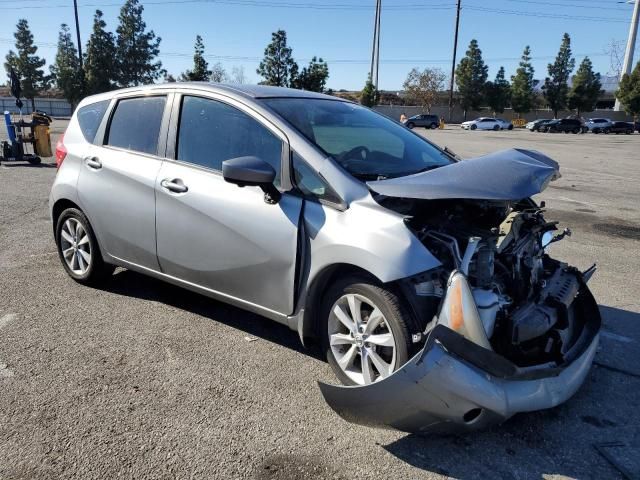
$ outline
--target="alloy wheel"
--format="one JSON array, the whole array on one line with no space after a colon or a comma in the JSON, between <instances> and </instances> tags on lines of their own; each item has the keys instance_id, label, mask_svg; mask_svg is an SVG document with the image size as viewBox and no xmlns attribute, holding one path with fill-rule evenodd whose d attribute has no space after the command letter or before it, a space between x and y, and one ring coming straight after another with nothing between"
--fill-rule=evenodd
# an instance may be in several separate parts
<instances>
[{"instance_id":1,"label":"alloy wheel","mask_svg":"<svg viewBox=\"0 0 640 480\"><path fill-rule=\"evenodd\" d=\"M328 324L329 346L338 366L352 381L360 385L366 385L387 377L395 370L396 362L396 345L393 333L381 310L370 300L361 295L348 293L342 296L334 303L329 314Z\"/></svg>"},{"instance_id":2,"label":"alloy wheel","mask_svg":"<svg viewBox=\"0 0 640 480\"><path fill-rule=\"evenodd\" d=\"M68 218L62 226L60 234L60 248L63 257L69 269L76 275L84 275L90 267L92 259L92 255L91 246L88 233L80 221L75 218Z\"/></svg>"}]
</instances>

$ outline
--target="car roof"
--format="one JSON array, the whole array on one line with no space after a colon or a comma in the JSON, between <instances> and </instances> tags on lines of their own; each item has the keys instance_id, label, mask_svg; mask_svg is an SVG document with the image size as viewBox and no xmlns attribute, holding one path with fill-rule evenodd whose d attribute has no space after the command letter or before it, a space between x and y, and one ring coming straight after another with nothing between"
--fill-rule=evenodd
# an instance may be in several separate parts
<instances>
[{"instance_id":1,"label":"car roof","mask_svg":"<svg viewBox=\"0 0 640 480\"><path fill-rule=\"evenodd\" d=\"M139 86L120 89L100 94L90 97L88 102L83 101L82 103L92 103L104 99L110 99L117 95L136 92L145 93L159 92L179 88L188 88L198 90L208 91L225 94L229 96L240 97L252 99L281 98L294 98L321 99L354 103L342 98L314 92L289 88L261 85L224 84L207 82L171 82L167 83Z\"/></svg>"}]
</instances>

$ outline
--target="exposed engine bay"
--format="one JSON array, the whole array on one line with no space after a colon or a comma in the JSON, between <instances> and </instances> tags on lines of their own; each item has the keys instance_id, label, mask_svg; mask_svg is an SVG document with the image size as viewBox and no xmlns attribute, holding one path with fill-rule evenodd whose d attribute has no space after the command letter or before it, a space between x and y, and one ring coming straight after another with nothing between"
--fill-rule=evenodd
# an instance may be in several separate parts
<instances>
[{"instance_id":1,"label":"exposed engine bay","mask_svg":"<svg viewBox=\"0 0 640 480\"><path fill-rule=\"evenodd\" d=\"M443 318L449 318L448 326L479 344L495 351L521 367L551 363L560 364L580 333L580 325L574 321L572 304L580 289L583 275L575 268L551 258L544 250L547 245L571 233L567 230L556 235L557 222L546 222L542 209L529 199L518 202L471 200L411 200L384 197L377 200L382 204L407 216L407 225L433 254L443 263L442 267L410 279L415 304L414 309L421 317L425 335ZM473 330L469 318L476 312L442 312L446 307L446 295L457 295L464 299L466 289L470 308L475 304L482 329ZM462 324L463 314L467 320Z\"/></svg>"}]
</instances>

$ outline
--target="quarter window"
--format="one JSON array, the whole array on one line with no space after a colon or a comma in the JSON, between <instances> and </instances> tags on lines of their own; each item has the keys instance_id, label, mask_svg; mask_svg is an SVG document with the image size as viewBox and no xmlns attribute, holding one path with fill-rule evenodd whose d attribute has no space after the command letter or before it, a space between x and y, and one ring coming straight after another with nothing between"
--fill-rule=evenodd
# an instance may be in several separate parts
<instances>
[{"instance_id":1,"label":"quarter window","mask_svg":"<svg viewBox=\"0 0 640 480\"><path fill-rule=\"evenodd\" d=\"M110 124L108 136L106 144L112 146L149 154L157 155L159 133L166 100L164 96L129 98L120 100L117 105Z\"/></svg>"},{"instance_id":2,"label":"quarter window","mask_svg":"<svg viewBox=\"0 0 640 480\"><path fill-rule=\"evenodd\" d=\"M86 141L92 143L94 141L97 131L109 104L109 100L105 100L87 105L79 109L77 115L78 122L82 133Z\"/></svg>"},{"instance_id":3,"label":"quarter window","mask_svg":"<svg viewBox=\"0 0 640 480\"><path fill-rule=\"evenodd\" d=\"M177 146L177 160L220 171L224 160L246 156L256 156L272 165L276 172L275 186L279 186L281 174L282 141L253 118L241 111L224 103L214 100L197 97L185 96L182 103Z\"/></svg>"},{"instance_id":4,"label":"quarter window","mask_svg":"<svg viewBox=\"0 0 640 480\"><path fill-rule=\"evenodd\" d=\"M293 166L295 182L297 187L304 195L313 197L336 204L340 204L341 200L338 196L318 174L307 163L294 153L293 156Z\"/></svg>"}]
</instances>

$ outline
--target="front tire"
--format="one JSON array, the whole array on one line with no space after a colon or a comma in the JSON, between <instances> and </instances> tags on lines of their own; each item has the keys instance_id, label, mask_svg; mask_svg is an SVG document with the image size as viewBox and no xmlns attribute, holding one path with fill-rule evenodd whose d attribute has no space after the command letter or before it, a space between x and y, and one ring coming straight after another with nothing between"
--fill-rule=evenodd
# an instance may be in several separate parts
<instances>
[{"instance_id":1,"label":"front tire","mask_svg":"<svg viewBox=\"0 0 640 480\"><path fill-rule=\"evenodd\" d=\"M104 263L95 235L89 222L83 212L75 208L68 208L62 212L57 221L55 238L59 257L68 275L77 282L88 285L96 285L113 273L115 267Z\"/></svg>"},{"instance_id":2,"label":"front tire","mask_svg":"<svg viewBox=\"0 0 640 480\"><path fill-rule=\"evenodd\" d=\"M472 130L476 130L477 129L477 125L474 124L470 126L471 131Z\"/></svg>"},{"instance_id":3,"label":"front tire","mask_svg":"<svg viewBox=\"0 0 640 480\"><path fill-rule=\"evenodd\" d=\"M431 123L430 128L433 129L437 129L438 127L439 126L435 123Z\"/></svg>"},{"instance_id":4,"label":"front tire","mask_svg":"<svg viewBox=\"0 0 640 480\"><path fill-rule=\"evenodd\" d=\"M387 377L408 361L412 345L410 331L408 327L409 314L395 293L385 288L376 285L364 277L354 276L339 280L329 290L323 299L321 311L321 334L323 350L326 354L327 360L339 380L346 385L367 385Z\"/></svg>"},{"instance_id":5,"label":"front tire","mask_svg":"<svg viewBox=\"0 0 640 480\"><path fill-rule=\"evenodd\" d=\"M415 126L415 124L413 122L409 122L408 124L407 122L407 126L409 129L413 129Z\"/></svg>"}]
</instances>

